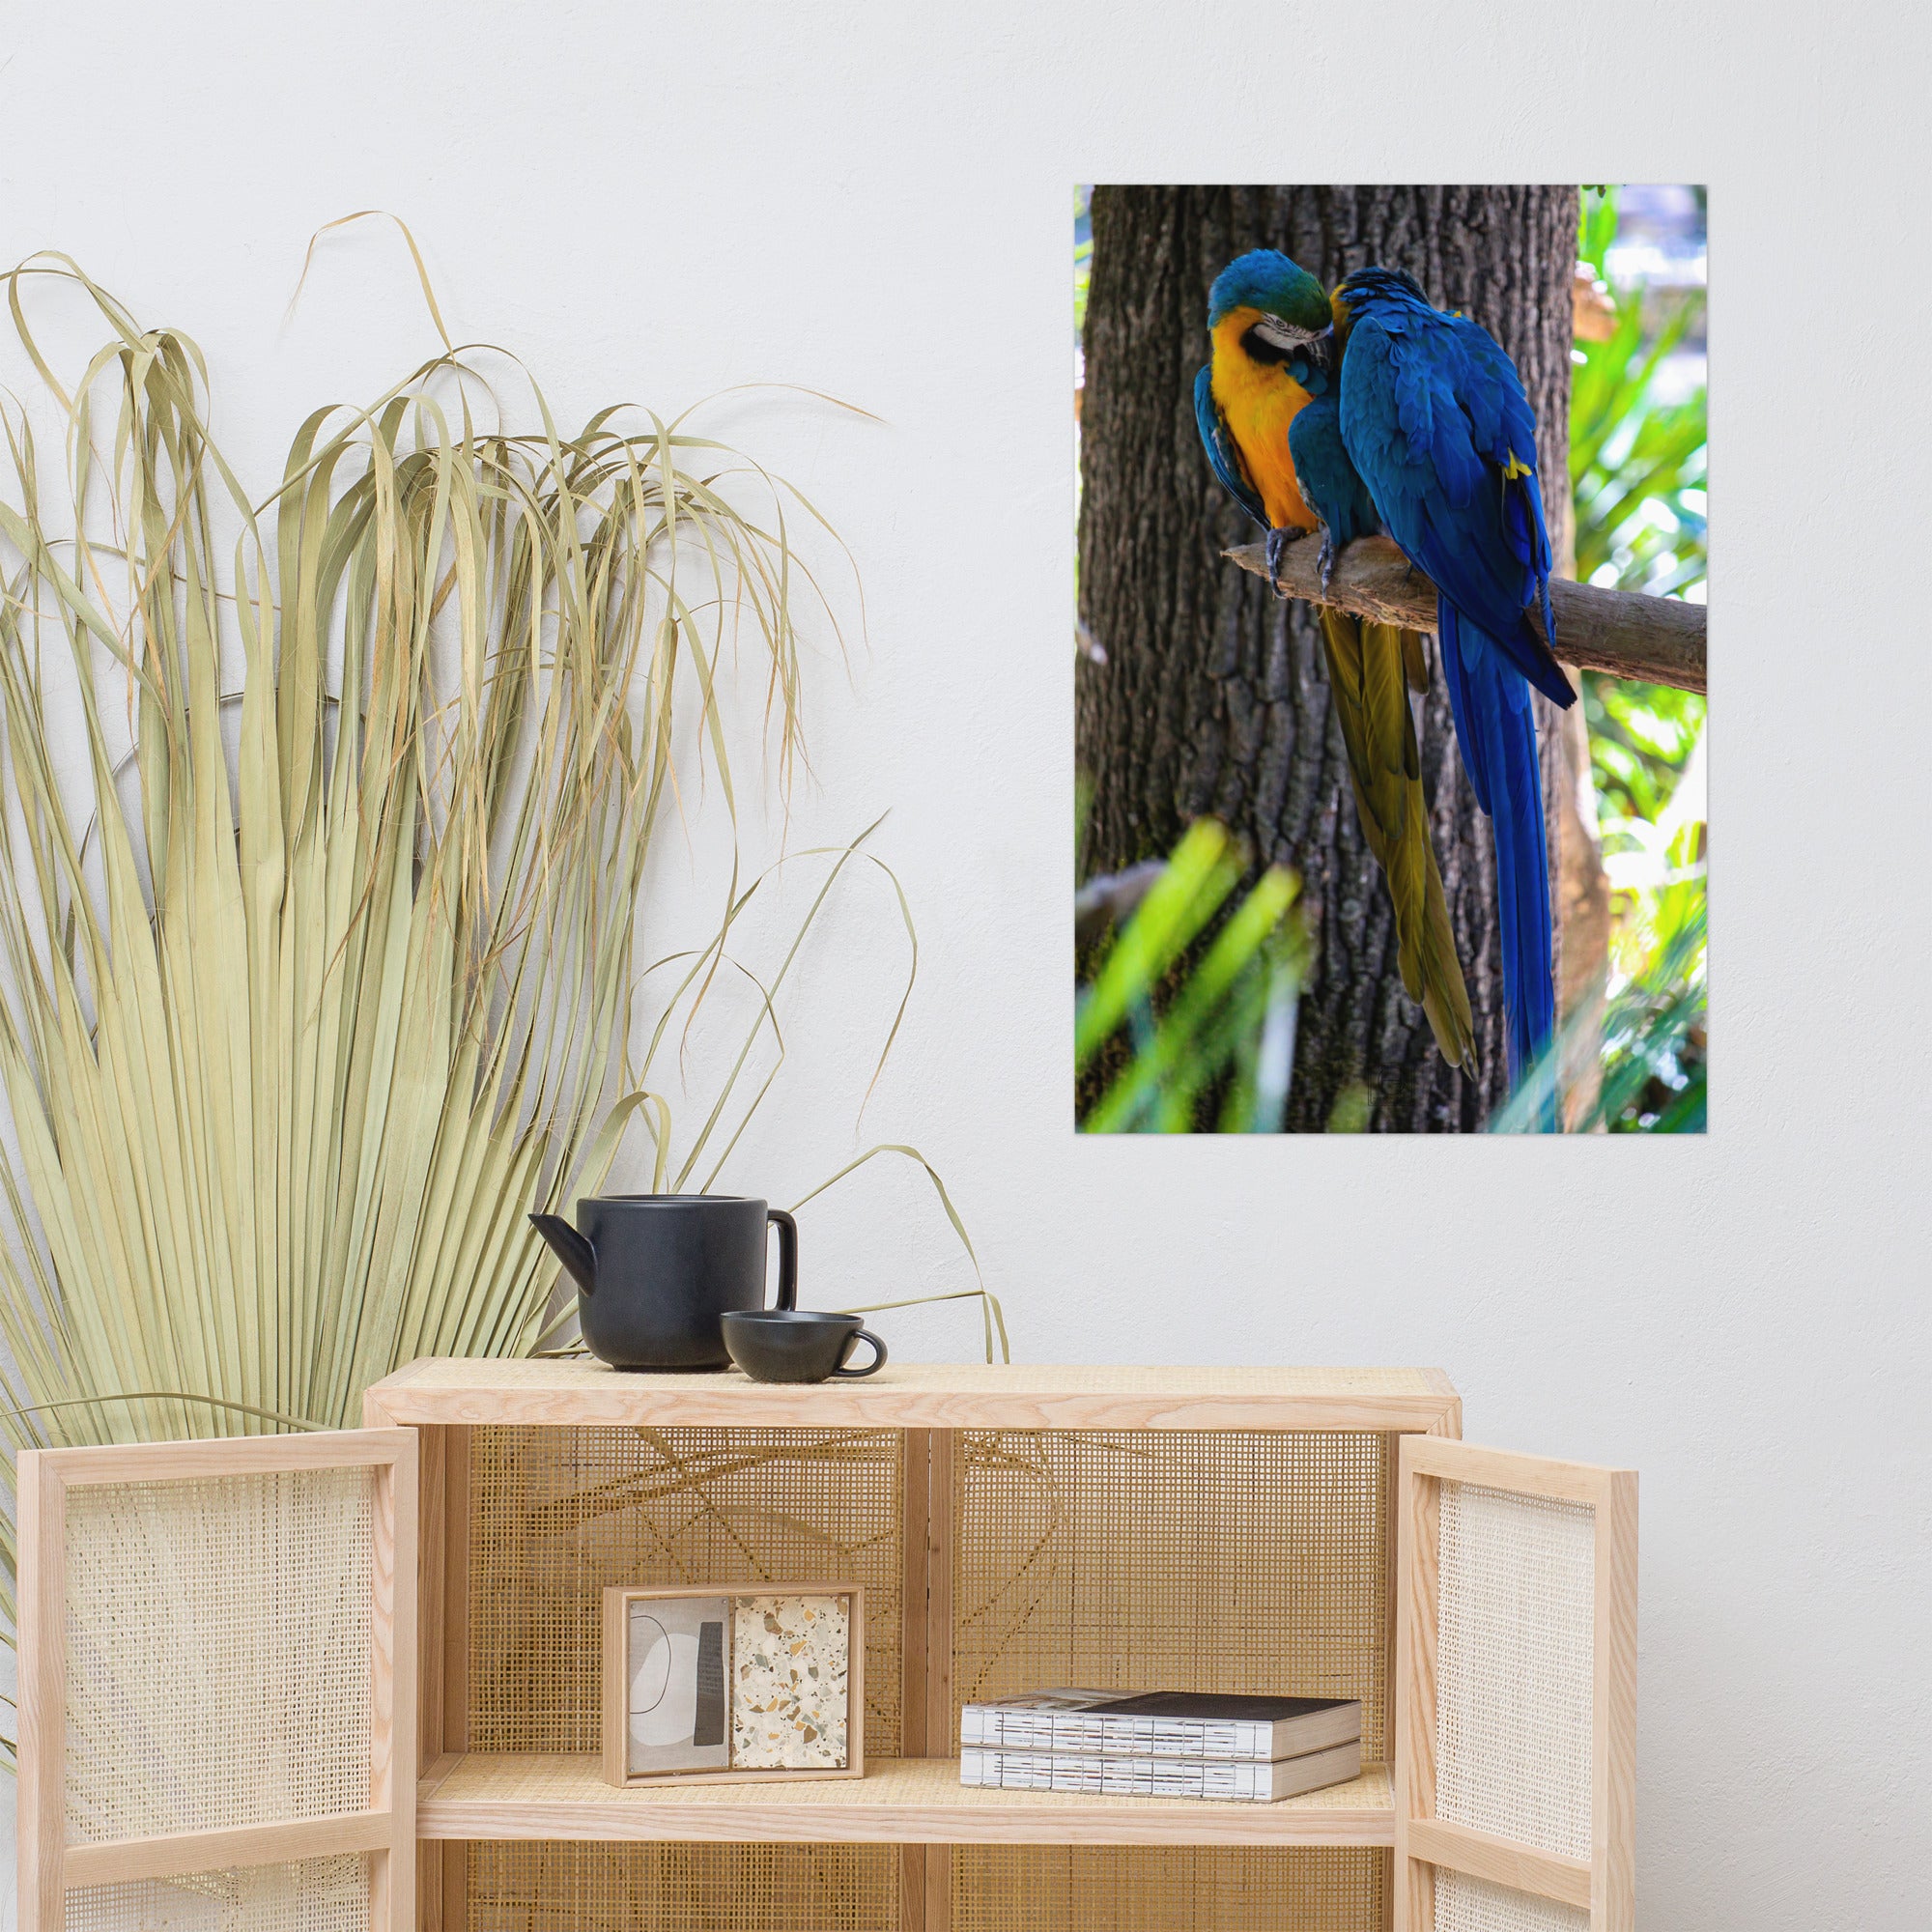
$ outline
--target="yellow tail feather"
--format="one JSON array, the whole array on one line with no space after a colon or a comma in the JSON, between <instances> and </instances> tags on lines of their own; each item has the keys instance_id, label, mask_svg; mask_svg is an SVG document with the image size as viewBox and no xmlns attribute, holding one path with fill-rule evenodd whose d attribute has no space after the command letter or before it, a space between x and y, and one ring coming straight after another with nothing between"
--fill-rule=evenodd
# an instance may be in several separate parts
<instances>
[{"instance_id":1,"label":"yellow tail feather","mask_svg":"<svg viewBox=\"0 0 1932 1932\"><path fill-rule=\"evenodd\" d=\"M1360 821L1372 851L1382 868L1395 911L1401 974L1406 992L1422 1004L1440 1051L1452 1066L1471 1064L1474 1040L1473 1019L1430 834L1407 691L1426 688L1426 670L1418 636L1392 626L1366 622L1326 606L1321 612L1333 703L1342 729Z\"/></svg>"}]
</instances>

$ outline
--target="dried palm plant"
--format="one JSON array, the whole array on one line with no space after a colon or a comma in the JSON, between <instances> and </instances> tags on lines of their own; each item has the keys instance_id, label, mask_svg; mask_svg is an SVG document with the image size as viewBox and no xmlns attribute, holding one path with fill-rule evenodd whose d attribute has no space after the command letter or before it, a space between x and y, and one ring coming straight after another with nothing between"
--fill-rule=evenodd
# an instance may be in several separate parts
<instances>
[{"instance_id":1,"label":"dried palm plant","mask_svg":"<svg viewBox=\"0 0 1932 1932\"><path fill-rule=\"evenodd\" d=\"M0 1076L16 1149L0 1166L8 1222L0 1251L5 1428L13 1445L355 1423L365 1384L421 1353L524 1353L539 1344L555 1266L526 1227L526 1209L596 1189L636 1109L656 1136L658 1185L733 1132L723 1095L680 1165L670 1162L669 1110L626 1064L636 910L653 839L677 801L674 751L691 743L734 815L720 656L754 638L766 686L763 749L783 780L801 750L794 600L817 592L786 541L786 489L684 424L605 410L566 437L530 384L536 435L502 432L481 360L451 345L366 410L320 410L300 425L277 491L255 503L210 437L206 364L185 335L146 328L65 257L39 256L7 278L13 325L65 431L57 466L45 463L28 411L4 412L13 483L0 511ZM49 275L91 299L110 337L71 390L58 380L28 322L29 295ZM722 930L685 965L687 1007L721 971L741 894L735 866ZM763 522L733 505L720 479L734 470L762 480ZM56 764L61 742L85 746L78 774ZM12 1625L12 1522L3 1554Z\"/></svg>"}]
</instances>

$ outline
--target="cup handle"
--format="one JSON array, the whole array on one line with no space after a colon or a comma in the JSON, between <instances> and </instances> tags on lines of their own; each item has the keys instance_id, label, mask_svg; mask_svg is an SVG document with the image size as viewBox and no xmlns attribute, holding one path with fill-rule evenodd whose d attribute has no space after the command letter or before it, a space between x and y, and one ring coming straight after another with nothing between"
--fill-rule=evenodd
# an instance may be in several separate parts
<instances>
[{"instance_id":1,"label":"cup handle","mask_svg":"<svg viewBox=\"0 0 1932 1932\"><path fill-rule=\"evenodd\" d=\"M773 1208L768 1210L768 1223L777 1227L780 1238L780 1286L775 1307L782 1312L796 1309L798 1246L796 1223L792 1215L785 1210Z\"/></svg>"},{"instance_id":2,"label":"cup handle","mask_svg":"<svg viewBox=\"0 0 1932 1932\"><path fill-rule=\"evenodd\" d=\"M861 1329L849 1339L839 1366L833 1371L834 1376L851 1378L861 1378L876 1373L887 1361L887 1349L882 1340L869 1330ZM875 1352L872 1361L863 1369L852 1369L843 1365L860 1342L870 1343Z\"/></svg>"}]
</instances>

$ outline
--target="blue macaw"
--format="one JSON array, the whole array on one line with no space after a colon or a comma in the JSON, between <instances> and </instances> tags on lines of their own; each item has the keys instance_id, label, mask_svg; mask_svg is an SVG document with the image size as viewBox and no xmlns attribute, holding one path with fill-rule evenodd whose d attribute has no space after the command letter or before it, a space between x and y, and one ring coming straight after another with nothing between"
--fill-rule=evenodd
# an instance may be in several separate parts
<instances>
[{"instance_id":1,"label":"blue macaw","mask_svg":"<svg viewBox=\"0 0 1932 1932\"><path fill-rule=\"evenodd\" d=\"M1337 547L1379 527L1373 505L1343 446L1331 376L1332 305L1318 280L1277 250L1255 250L1235 260L1216 279L1208 296L1212 359L1195 381L1196 419L1213 472L1251 518L1266 530L1269 575L1278 575L1282 547L1322 526L1325 563ZM1407 992L1421 1003L1442 1055L1454 1066L1472 1063L1475 1028L1434 850L1407 689L1427 683L1419 637L1325 605L1319 610L1331 690L1364 837L1384 873L1395 912L1399 970Z\"/></svg>"},{"instance_id":2,"label":"blue macaw","mask_svg":"<svg viewBox=\"0 0 1932 1932\"><path fill-rule=\"evenodd\" d=\"M1268 563L1276 572L1284 544L1315 530L1319 521L1298 487L1287 438L1293 418L1315 393L1328 387L1325 346L1332 338L1332 308L1320 280L1278 251L1259 248L1237 258L1218 274L1209 291L1208 320L1213 359L1197 374L1194 393L1198 427L1210 464L1219 481L1267 535Z\"/></svg>"},{"instance_id":3,"label":"blue macaw","mask_svg":"<svg viewBox=\"0 0 1932 1932\"><path fill-rule=\"evenodd\" d=\"M1545 640L1554 637L1548 587L1552 560L1538 481L1535 421L1514 365L1495 340L1472 321L1433 308L1412 276L1373 267L1350 275L1334 294L1339 331L1345 338L1338 386L1341 439L1386 532L1436 586L1440 652L1463 759L1478 803L1491 817L1495 854L1509 1066L1513 1086L1536 1063L1553 1034L1552 922L1532 687L1566 708L1576 694ZM1543 1125L1554 1127L1553 1107L1544 1108ZM1528 619L1540 608L1542 637Z\"/></svg>"}]
</instances>

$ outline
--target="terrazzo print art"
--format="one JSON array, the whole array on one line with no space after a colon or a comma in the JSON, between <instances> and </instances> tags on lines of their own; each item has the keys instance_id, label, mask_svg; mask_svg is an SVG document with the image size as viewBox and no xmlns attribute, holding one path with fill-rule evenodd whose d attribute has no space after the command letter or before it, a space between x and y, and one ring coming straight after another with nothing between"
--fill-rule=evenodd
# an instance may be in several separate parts
<instances>
[{"instance_id":1,"label":"terrazzo print art","mask_svg":"<svg viewBox=\"0 0 1932 1932\"><path fill-rule=\"evenodd\" d=\"M849 1600L841 1596L745 1596L734 1603L733 1633L731 1761L734 1769L771 1768L835 1770L846 1767L850 1641Z\"/></svg>"}]
</instances>

